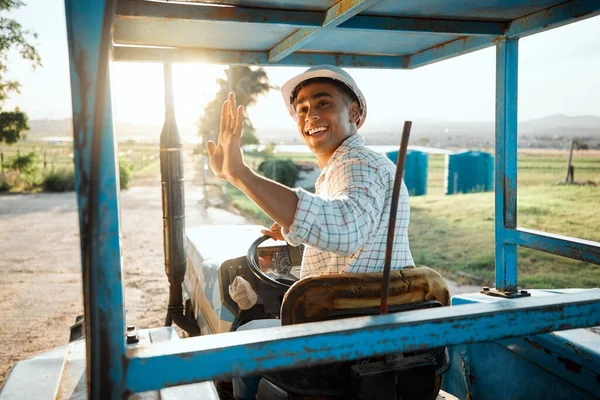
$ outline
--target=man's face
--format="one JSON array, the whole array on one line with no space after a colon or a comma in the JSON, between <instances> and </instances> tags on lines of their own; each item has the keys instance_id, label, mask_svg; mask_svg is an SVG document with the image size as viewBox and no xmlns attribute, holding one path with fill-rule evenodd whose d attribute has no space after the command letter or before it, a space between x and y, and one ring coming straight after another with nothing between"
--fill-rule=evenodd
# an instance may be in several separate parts
<instances>
[{"instance_id":1,"label":"man's face","mask_svg":"<svg viewBox=\"0 0 600 400\"><path fill-rule=\"evenodd\" d=\"M300 90L294 104L298 119L297 124L299 132L312 152L316 154L320 165L323 166L343 141L356 132L356 123L359 117L358 103L354 102L343 92L334 85L326 82L314 82L308 84Z\"/></svg>"}]
</instances>

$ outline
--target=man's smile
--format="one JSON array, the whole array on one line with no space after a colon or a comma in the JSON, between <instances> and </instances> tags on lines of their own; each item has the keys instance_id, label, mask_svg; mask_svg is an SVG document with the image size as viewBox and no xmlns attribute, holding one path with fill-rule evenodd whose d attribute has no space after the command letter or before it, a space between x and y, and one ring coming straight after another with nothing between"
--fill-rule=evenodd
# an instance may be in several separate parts
<instances>
[{"instance_id":1,"label":"man's smile","mask_svg":"<svg viewBox=\"0 0 600 400\"><path fill-rule=\"evenodd\" d=\"M320 126L314 127L305 130L305 135L313 137L318 136L322 134L328 130L328 126L322 125Z\"/></svg>"}]
</instances>

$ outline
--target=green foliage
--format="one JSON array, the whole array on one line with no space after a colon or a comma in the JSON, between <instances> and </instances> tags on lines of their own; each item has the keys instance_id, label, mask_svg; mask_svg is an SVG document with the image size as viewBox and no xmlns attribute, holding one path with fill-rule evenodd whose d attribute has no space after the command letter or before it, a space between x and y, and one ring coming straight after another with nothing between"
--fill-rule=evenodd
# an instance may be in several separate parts
<instances>
[{"instance_id":1,"label":"green foliage","mask_svg":"<svg viewBox=\"0 0 600 400\"><path fill-rule=\"evenodd\" d=\"M120 189L125 189L129 188L131 182L133 171L133 167L129 160L125 157L119 157L119 169Z\"/></svg>"},{"instance_id":2,"label":"green foliage","mask_svg":"<svg viewBox=\"0 0 600 400\"><path fill-rule=\"evenodd\" d=\"M53 171L45 176L42 187L44 191L59 192L71 191L75 190L75 185L76 183L74 170L70 169L62 169ZM127 189L130 185L133 172L133 168L127 157L119 157L119 167L120 189Z\"/></svg>"},{"instance_id":3,"label":"green foliage","mask_svg":"<svg viewBox=\"0 0 600 400\"><path fill-rule=\"evenodd\" d=\"M27 115L17 108L12 112L0 112L0 143L4 141L8 144L12 144L15 143L21 139L21 132L29 129Z\"/></svg>"},{"instance_id":4,"label":"green foliage","mask_svg":"<svg viewBox=\"0 0 600 400\"><path fill-rule=\"evenodd\" d=\"M41 185L43 180L40 168L39 157L36 152L30 152L22 155L18 154L9 159L5 164L6 172L0 178L1 191L26 191L37 190Z\"/></svg>"},{"instance_id":5,"label":"green foliage","mask_svg":"<svg viewBox=\"0 0 600 400\"><path fill-rule=\"evenodd\" d=\"M252 106L256 103L258 96L268 93L270 89L275 87L270 85L266 72L261 68L257 68L253 69L247 66L230 66L225 72L226 79L218 79L219 89L212 101L208 103L204 110L203 116L198 120L199 133L202 138L202 143L206 143L209 140L217 141L217 135L219 130L222 105L231 91L235 91L237 104L246 107ZM242 141L242 145L255 144L260 143L255 135L255 128L245 113Z\"/></svg>"},{"instance_id":6,"label":"green foliage","mask_svg":"<svg viewBox=\"0 0 600 400\"><path fill-rule=\"evenodd\" d=\"M75 190L76 183L74 170L70 169L59 169L51 172L45 176L42 187L44 191L58 192L71 191ZM127 157L119 157L119 169L120 189L125 189L130 186L133 173L133 168Z\"/></svg>"},{"instance_id":7,"label":"green foliage","mask_svg":"<svg viewBox=\"0 0 600 400\"><path fill-rule=\"evenodd\" d=\"M290 159L282 159L270 158L261 163L258 168L258 172L267 178L272 179L280 183L289 187L293 187L298 179L299 175L299 170L296 164Z\"/></svg>"},{"instance_id":8,"label":"green foliage","mask_svg":"<svg viewBox=\"0 0 600 400\"><path fill-rule=\"evenodd\" d=\"M410 197L411 211L409 229L410 246L415 262L439 270L444 276L459 278L458 272L474 275L492 284L494 279L494 193L461 194L448 196L444 195L444 156L429 155L428 195ZM519 154L518 165L518 216L519 226L574 237L600 241L600 215L597 211L597 200L600 196L600 187L588 186L558 186L553 183L563 176L568 153L558 156L550 156L542 152L535 154ZM596 287L600 285L600 267L594 265L519 247L518 255L519 284L529 288ZM589 179L597 178L600 168L597 155L582 156L579 162L582 178Z\"/></svg>"},{"instance_id":9,"label":"green foliage","mask_svg":"<svg viewBox=\"0 0 600 400\"><path fill-rule=\"evenodd\" d=\"M7 162L6 166L9 170L13 170L20 173L27 174L33 174L38 172L40 168L39 165L39 155L35 152L32 151L23 155L17 155L12 158Z\"/></svg>"},{"instance_id":10,"label":"green foliage","mask_svg":"<svg viewBox=\"0 0 600 400\"><path fill-rule=\"evenodd\" d=\"M21 57L26 60L30 61L33 69L41 65L41 58L36 49L29 41L30 36L37 40L37 34L24 29L17 21L6 17L0 17L0 108L12 92L19 93L20 85L18 81L6 79L9 64L8 57L10 50L16 49ZM17 109L13 112L4 112L0 113L0 143L5 142L9 144L17 142L20 138L20 133L25 130L29 129L27 125L27 115ZM13 9L17 9L24 5L24 2L17 0L0 0L0 11L9 11Z\"/></svg>"},{"instance_id":11,"label":"green foliage","mask_svg":"<svg viewBox=\"0 0 600 400\"><path fill-rule=\"evenodd\" d=\"M41 65L41 58L33 45L27 40L31 35L33 39L37 39L37 34L24 29L17 21L6 17L0 17L0 102L5 100L10 92L18 92L20 86L17 81L5 80L5 75L8 70L8 52L15 47L22 58L31 62L33 69ZM19 8L26 3L16 0L0 0L0 11L8 11Z\"/></svg>"},{"instance_id":12,"label":"green foliage","mask_svg":"<svg viewBox=\"0 0 600 400\"><path fill-rule=\"evenodd\" d=\"M8 192L11 188L12 186L10 182L8 180L6 174L0 174L0 193L4 192Z\"/></svg>"},{"instance_id":13,"label":"green foliage","mask_svg":"<svg viewBox=\"0 0 600 400\"><path fill-rule=\"evenodd\" d=\"M75 191L75 175L73 170L60 169L62 170L53 171L46 175L43 182L42 187L44 191L56 192Z\"/></svg>"}]
</instances>

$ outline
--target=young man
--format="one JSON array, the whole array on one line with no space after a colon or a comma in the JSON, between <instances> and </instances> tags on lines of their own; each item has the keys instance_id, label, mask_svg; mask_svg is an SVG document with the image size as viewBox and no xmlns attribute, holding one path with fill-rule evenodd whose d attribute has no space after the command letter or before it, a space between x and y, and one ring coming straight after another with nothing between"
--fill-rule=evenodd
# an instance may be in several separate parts
<instances>
[{"instance_id":1,"label":"young man","mask_svg":"<svg viewBox=\"0 0 600 400\"><path fill-rule=\"evenodd\" d=\"M261 232L272 237L285 240L292 245L304 244L305 248L301 270L301 277L321 274L378 272L383 270L386 242L395 172L395 165L386 157L365 147L363 136L357 132L367 117L367 106L364 96L350 75L343 70L334 66L323 65L310 68L282 85L282 94L291 116L296 120L298 130L305 143L315 155L322 171L316 183L316 193L312 194L300 188L292 189L254 173L244 162L241 150L242 121L243 109L236 106L235 95L231 94L223 106L218 144L211 141L207 143L211 169L219 178L227 180L241 190L276 222L271 228ZM409 209L407 188L402 184L397 215L392 267L397 269L414 264L408 242Z\"/></svg>"},{"instance_id":2,"label":"young man","mask_svg":"<svg viewBox=\"0 0 600 400\"><path fill-rule=\"evenodd\" d=\"M241 148L243 108L236 107L235 94L231 94L223 106L218 144L211 141L207 143L211 169L219 178L227 180L241 190L275 221L272 227L262 233L295 245L305 244L300 277L323 274L376 272L383 270L393 187L396 167L388 158L365 147L363 137L357 132L367 117L367 106L364 96L350 75L340 68L324 65L311 68L288 81L282 88L283 97L290 114L296 121L299 133L306 144L315 155L322 171L317 181L315 194L299 189L292 189L256 174L244 163ZM414 265L408 242L409 209L407 189L403 181L398 206L392 264L393 269ZM232 380L235 399L255 399L260 377L247 377ZM279 320L257 320L242 326L239 330L257 329L279 325ZM235 300L241 303L247 300L247 292L241 290Z\"/></svg>"}]
</instances>

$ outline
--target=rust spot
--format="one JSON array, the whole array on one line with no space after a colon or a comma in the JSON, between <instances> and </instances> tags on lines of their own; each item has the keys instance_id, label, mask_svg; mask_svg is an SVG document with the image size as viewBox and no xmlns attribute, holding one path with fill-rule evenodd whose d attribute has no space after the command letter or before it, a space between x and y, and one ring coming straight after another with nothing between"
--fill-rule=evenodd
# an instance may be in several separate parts
<instances>
[{"instance_id":1,"label":"rust spot","mask_svg":"<svg viewBox=\"0 0 600 400\"><path fill-rule=\"evenodd\" d=\"M538 350L541 350L542 348L542 346L538 343L529 339L525 338L524 341L529 344L533 347Z\"/></svg>"},{"instance_id":2,"label":"rust spot","mask_svg":"<svg viewBox=\"0 0 600 400\"><path fill-rule=\"evenodd\" d=\"M533 347L537 350L543 350L546 354L551 355L552 355L552 352L538 343L532 340L525 338L524 341Z\"/></svg>"},{"instance_id":3,"label":"rust spot","mask_svg":"<svg viewBox=\"0 0 600 400\"><path fill-rule=\"evenodd\" d=\"M581 357L590 361L592 360L592 357L587 353L582 350L582 349L571 343L566 343L566 346L570 348L577 353L577 355Z\"/></svg>"},{"instance_id":4,"label":"rust spot","mask_svg":"<svg viewBox=\"0 0 600 400\"><path fill-rule=\"evenodd\" d=\"M342 15L347 13L347 12L361 2L351 1L342 1L338 3L339 6L336 11L336 17L338 17Z\"/></svg>"},{"instance_id":5,"label":"rust spot","mask_svg":"<svg viewBox=\"0 0 600 400\"><path fill-rule=\"evenodd\" d=\"M471 372L469 375L468 373L468 378L471 385L474 385L475 383L475 377Z\"/></svg>"},{"instance_id":6,"label":"rust spot","mask_svg":"<svg viewBox=\"0 0 600 400\"><path fill-rule=\"evenodd\" d=\"M557 359L560 363L563 363L568 371L571 371L576 373L580 373L581 369L581 366L573 361L559 356Z\"/></svg>"}]
</instances>

